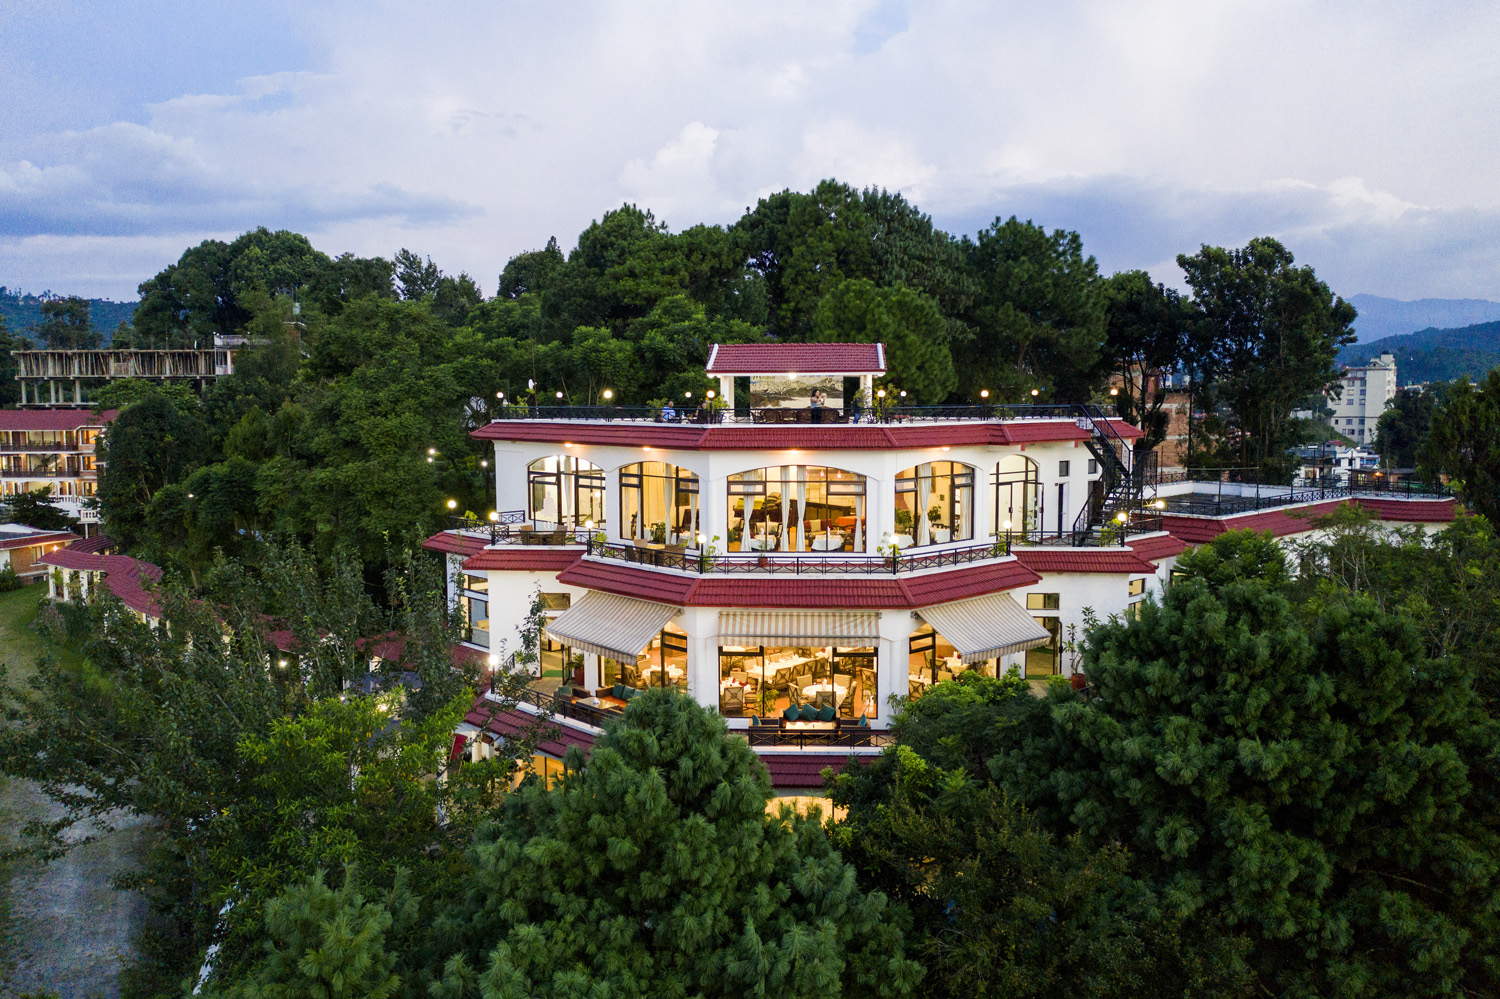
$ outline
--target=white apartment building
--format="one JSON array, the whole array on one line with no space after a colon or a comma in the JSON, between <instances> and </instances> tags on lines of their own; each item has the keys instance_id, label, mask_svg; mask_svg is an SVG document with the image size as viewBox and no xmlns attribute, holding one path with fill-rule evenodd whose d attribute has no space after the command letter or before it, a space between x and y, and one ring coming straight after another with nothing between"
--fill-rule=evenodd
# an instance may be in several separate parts
<instances>
[{"instance_id":1,"label":"white apartment building","mask_svg":"<svg viewBox=\"0 0 1500 999\"><path fill-rule=\"evenodd\" d=\"M1345 368L1341 381L1341 394L1336 398L1329 396L1328 403L1333 412L1329 422L1334 430L1360 444L1374 443L1379 419L1394 398L1397 386L1397 372L1394 354L1384 353L1366 365Z\"/></svg>"}]
</instances>

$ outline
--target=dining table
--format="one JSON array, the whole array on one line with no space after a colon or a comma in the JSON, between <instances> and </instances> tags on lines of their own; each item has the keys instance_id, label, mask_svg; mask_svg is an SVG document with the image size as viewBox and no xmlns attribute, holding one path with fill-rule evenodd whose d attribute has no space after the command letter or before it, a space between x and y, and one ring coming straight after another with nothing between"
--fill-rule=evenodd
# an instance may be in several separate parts
<instances>
[{"instance_id":1,"label":"dining table","mask_svg":"<svg viewBox=\"0 0 1500 999\"><path fill-rule=\"evenodd\" d=\"M811 548L816 551L831 551L840 550L844 544L844 536L837 532L825 531L812 537Z\"/></svg>"},{"instance_id":2,"label":"dining table","mask_svg":"<svg viewBox=\"0 0 1500 999\"><path fill-rule=\"evenodd\" d=\"M681 668L672 665L668 665L665 670L670 682L674 682L682 679L685 675L685 671ZM658 674L662 672L662 667L656 666L643 669L642 674L648 686L653 685L652 678L652 674Z\"/></svg>"},{"instance_id":3,"label":"dining table","mask_svg":"<svg viewBox=\"0 0 1500 999\"><path fill-rule=\"evenodd\" d=\"M848 689L845 685L833 683L829 681L822 681L803 687L803 695L806 700L818 703L820 693L826 701L827 695L832 695L835 708L844 701Z\"/></svg>"}]
</instances>

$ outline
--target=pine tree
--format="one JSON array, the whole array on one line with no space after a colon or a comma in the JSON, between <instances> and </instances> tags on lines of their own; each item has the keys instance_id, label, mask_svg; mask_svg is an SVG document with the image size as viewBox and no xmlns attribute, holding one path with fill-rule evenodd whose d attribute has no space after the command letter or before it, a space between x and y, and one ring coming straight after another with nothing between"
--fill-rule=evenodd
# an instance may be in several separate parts
<instances>
[{"instance_id":1,"label":"pine tree","mask_svg":"<svg viewBox=\"0 0 1500 999\"><path fill-rule=\"evenodd\" d=\"M674 691L654 690L631 702L623 718L600 739L586 765L574 754L567 773L553 788L536 781L506 799L503 817L478 833L472 853L474 872L465 903L438 925L437 933L452 945L439 995L461 996L477 980L486 999L664 996L898 996L911 994L922 969L905 955L906 912L878 893L865 894L815 818L765 814L770 787L767 770L742 738L730 736L723 720Z\"/></svg>"},{"instance_id":2,"label":"pine tree","mask_svg":"<svg viewBox=\"0 0 1500 999\"><path fill-rule=\"evenodd\" d=\"M1112 621L1094 631L1084 663L1097 695L1087 703L1059 695L1051 705L1060 764L1027 794L1063 828L1077 828L1094 845L1121 839L1137 853L1142 869L1180 910L1221 917L1256 941L1249 958L1265 990L1284 996L1490 995L1499 985L1500 835L1493 818L1495 761L1500 757L1500 730L1479 706L1465 663L1430 659L1410 618L1381 611L1369 598L1350 594L1308 605L1304 618L1272 582L1226 570L1253 564L1265 554L1265 539L1230 533L1177 566L1191 577L1174 584L1161 607L1147 602L1138 622ZM1266 576L1285 575L1274 563Z\"/></svg>"}]
</instances>

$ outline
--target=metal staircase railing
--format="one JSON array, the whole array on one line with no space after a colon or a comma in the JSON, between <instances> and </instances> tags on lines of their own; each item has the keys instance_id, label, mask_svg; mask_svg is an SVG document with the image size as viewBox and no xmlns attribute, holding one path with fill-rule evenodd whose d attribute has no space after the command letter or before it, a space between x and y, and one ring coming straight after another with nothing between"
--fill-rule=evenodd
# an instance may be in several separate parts
<instances>
[{"instance_id":1,"label":"metal staircase railing","mask_svg":"<svg viewBox=\"0 0 1500 999\"><path fill-rule=\"evenodd\" d=\"M1072 531L1074 544L1079 546L1106 539L1111 524L1120 523L1119 535L1122 541L1132 517L1137 517L1144 509L1142 505L1143 489L1133 473L1133 450L1113 426L1108 416L1099 406L1081 405L1077 407L1078 425L1091 433L1084 444L1100 463L1101 474L1099 491L1089 496L1075 520Z\"/></svg>"}]
</instances>

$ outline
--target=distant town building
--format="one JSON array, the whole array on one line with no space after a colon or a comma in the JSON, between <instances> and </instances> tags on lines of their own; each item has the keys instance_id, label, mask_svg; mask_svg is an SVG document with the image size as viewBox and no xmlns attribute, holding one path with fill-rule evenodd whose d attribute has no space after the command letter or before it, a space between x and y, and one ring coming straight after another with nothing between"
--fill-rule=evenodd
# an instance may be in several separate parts
<instances>
[{"instance_id":1,"label":"distant town building","mask_svg":"<svg viewBox=\"0 0 1500 999\"><path fill-rule=\"evenodd\" d=\"M1397 371L1394 354L1384 353L1365 365L1345 368L1340 383L1342 391L1337 398L1329 396L1328 403L1334 414L1327 420L1334 430L1353 441L1362 444L1372 444L1376 436L1378 420L1395 396L1397 385Z\"/></svg>"},{"instance_id":2,"label":"distant town building","mask_svg":"<svg viewBox=\"0 0 1500 999\"><path fill-rule=\"evenodd\" d=\"M49 487L59 510L82 525L99 524L98 509L88 502L97 496L99 463L94 455L98 434L115 416L117 411L109 410L97 415L86 409L47 409L43 410L0 410L0 499Z\"/></svg>"},{"instance_id":3,"label":"distant town building","mask_svg":"<svg viewBox=\"0 0 1500 999\"><path fill-rule=\"evenodd\" d=\"M1345 446L1335 441L1320 445L1299 447L1293 450L1300 462L1298 477L1308 482L1323 481L1342 486L1350 485L1351 477L1361 472L1373 472L1379 468L1379 455L1360 446Z\"/></svg>"}]
</instances>

